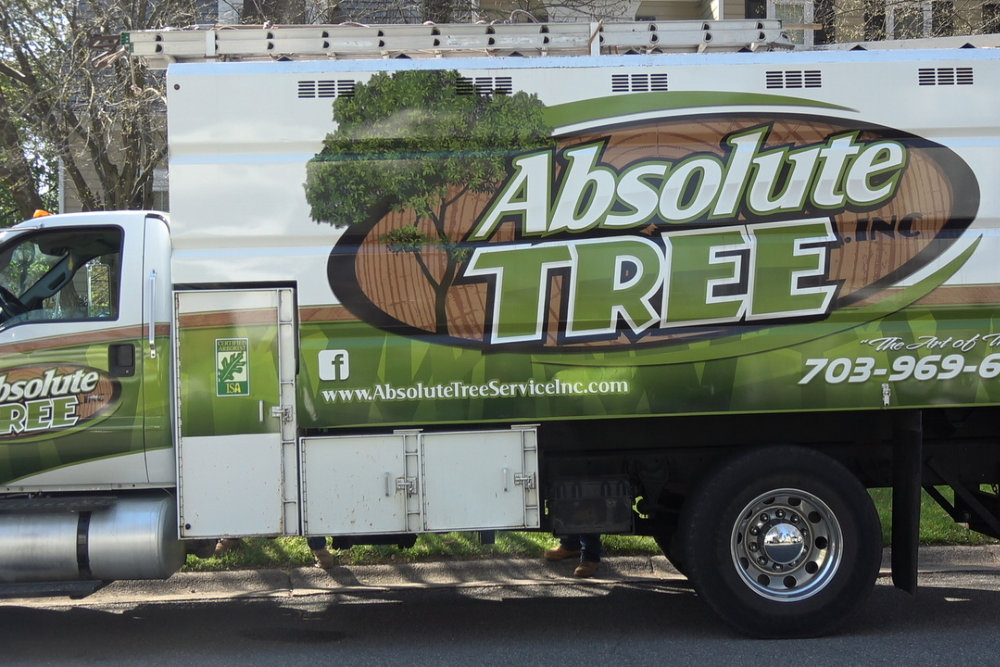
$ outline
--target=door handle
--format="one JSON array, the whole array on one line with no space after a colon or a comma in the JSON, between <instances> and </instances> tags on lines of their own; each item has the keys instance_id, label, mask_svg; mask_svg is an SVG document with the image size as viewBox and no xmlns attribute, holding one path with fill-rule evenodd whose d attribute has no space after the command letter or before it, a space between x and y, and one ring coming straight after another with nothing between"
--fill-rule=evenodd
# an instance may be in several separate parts
<instances>
[{"instance_id":1,"label":"door handle","mask_svg":"<svg viewBox=\"0 0 1000 667\"><path fill-rule=\"evenodd\" d=\"M113 377L132 377L135 373L135 346L131 343L116 343L109 345L108 352L108 362L109 374Z\"/></svg>"},{"instance_id":2,"label":"door handle","mask_svg":"<svg viewBox=\"0 0 1000 667\"><path fill-rule=\"evenodd\" d=\"M148 341L151 358L156 358L155 339L155 318L156 314L155 305L156 271L155 269L150 272L149 279L149 309L148 332Z\"/></svg>"}]
</instances>

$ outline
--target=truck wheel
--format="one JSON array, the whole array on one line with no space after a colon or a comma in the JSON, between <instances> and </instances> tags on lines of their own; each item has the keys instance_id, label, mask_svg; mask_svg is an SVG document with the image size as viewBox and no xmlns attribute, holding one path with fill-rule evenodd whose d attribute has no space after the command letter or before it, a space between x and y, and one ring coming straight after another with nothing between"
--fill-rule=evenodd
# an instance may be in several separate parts
<instances>
[{"instance_id":1,"label":"truck wheel","mask_svg":"<svg viewBox=\"0 0 1000 667\"><path fill-rule=\"evenodd\" d=\"M668 530L654 536L654 540L670 564L680 573L686 576L686 572L683 562L683 550L679 536L676 530Z\"/></svg>"},{"instance_id":2,"label":"truck wheel","mask_svg":"<svg viewBox=\"0 0 1000 667\"><path fill-rule=\"evenodd\" d=\"M696 591L718 615L741 633L764 638L816 636L832 631L859 608L873 588L881 560L881 531L877 515L867 491L847 469L823 454L797 447L771 447L750 452L731 460L709 476L691 498L681 522L684 565Z\"/></svg>"}]
</instances>

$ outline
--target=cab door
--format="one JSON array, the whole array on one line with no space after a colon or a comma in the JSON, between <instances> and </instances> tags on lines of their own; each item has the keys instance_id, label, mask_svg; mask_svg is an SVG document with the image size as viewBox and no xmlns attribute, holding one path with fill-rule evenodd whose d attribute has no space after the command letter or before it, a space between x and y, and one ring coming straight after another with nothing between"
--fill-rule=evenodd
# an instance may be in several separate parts
<instances>
[{"instance_id":1,"label":"cab door","mask_svg":"<svg viewBox=\"0 0 1000 667\"><path fill-rule=\"evenodd\" d=\"M51 217L35 227L10 232L0 247L0 424L0 487L6 490L57 489L93 489L148 484L143 426L143 381L139 366L142 355L142 294L127 287L133 282L125 277L141 273L146 215L126 213Z\"/></svg>"}]
</instances>

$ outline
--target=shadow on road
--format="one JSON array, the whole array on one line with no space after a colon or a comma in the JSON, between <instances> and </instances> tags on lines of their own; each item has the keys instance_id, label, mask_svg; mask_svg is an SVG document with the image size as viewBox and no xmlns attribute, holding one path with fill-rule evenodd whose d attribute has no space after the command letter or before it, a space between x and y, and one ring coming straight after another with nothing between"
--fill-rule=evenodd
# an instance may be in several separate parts
<instances>
[{"instance_id":1,"label":"shadow on road","mask_svg":"<svg viewBox=\"0 0 1000 667\"><path fill-rule=\"evenodd\" d=\"M792 649L797 660L813 659L840 664L896 664L916 659L923 663L976 659L988 663L997 661L996 617L1000 602L996 576L938 577L914 597L880 584L863 610L838 636L812 640L754 641L732 634L697 598L683 580L660 583L572 583L540 586L447 588L428 590L379 590L215 602L123 605L100 608L44 609L0 606L0 633L4 663L104 661L143 664L198 660L215 663L268 664L302 658L342 664L398 664L400 659L409 664L557 664L568 655L585 655L598 665L613 660L619 664L745 664L786 659Z\"/></svg>"}]
</instances>

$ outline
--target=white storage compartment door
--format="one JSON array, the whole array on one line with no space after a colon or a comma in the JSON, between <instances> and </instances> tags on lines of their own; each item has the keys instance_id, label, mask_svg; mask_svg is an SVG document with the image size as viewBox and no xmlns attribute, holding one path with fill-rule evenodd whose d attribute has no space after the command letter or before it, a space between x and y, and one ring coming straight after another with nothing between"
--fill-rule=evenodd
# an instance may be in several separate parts
<instances>
[{"instance_id":1,"label":"white storage compartment door","mask_svg":"<svg viewBox=\"0 0 1000 667\"><path fill-rule=\"evenodd\" d=\"M405 476L405 436L400 434L310 438L302 439L302 498L304 535L384 534L406 532L406 511L408 499L416 494L416 480Z\"/></svg>"},{"instance_id":2,"label":"white storage compartment door","mask_svg":"<svg viewBox=\"0 0 1000 667\"><path fill-rule=\"evenodd\" d=\"M537 461L534 429L421 434L421 453L423 468L423 499L424 529L428 532L458 530L534 528L539 526L537 491Z\"/></svg>"},{"instance_id":3,"label":"white storage compartment door","mask_svg":"<svg viewBox=\"0 0 1000 667\"><path fill-rule=\"evenodd\" d=\"M533 427L522 429L437 433L408 430L382 435L355 435L307 438L301 440L303 531L308 535L342 535L441 532L457 530L538 528L539 524L536 431Z\"/></svg>"}]
</instances>

